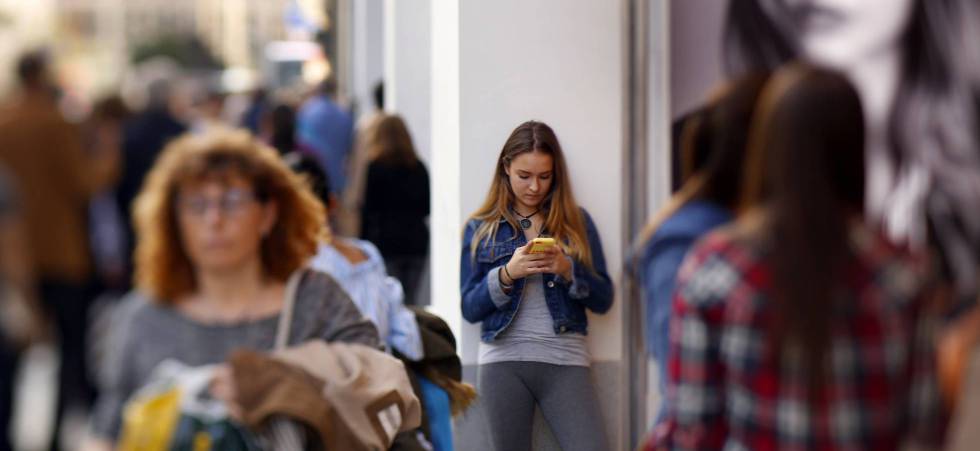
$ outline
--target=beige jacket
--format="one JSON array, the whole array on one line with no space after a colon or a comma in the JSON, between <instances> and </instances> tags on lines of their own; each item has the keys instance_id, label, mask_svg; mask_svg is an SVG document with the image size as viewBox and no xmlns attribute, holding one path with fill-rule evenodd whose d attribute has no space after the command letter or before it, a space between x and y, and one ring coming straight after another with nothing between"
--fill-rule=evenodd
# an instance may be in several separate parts
<instances>
[{"instance_id":1,"label":"beige jacket","mask_svg":"<svg viewBox=\"0 0 980 451\"><path fill-rule=\"evenodd\" d=\"M305 423L318 433L326 449L362 450L371 451L389 449L397 433L417 429L421 422L421 405L413 391L402 361L372 348L360 345L315 340L274 353L271 358L252 352L238 352L231 361L246 424L258 428L268 419L279 414Z\"/></svg>"}]
</instances>

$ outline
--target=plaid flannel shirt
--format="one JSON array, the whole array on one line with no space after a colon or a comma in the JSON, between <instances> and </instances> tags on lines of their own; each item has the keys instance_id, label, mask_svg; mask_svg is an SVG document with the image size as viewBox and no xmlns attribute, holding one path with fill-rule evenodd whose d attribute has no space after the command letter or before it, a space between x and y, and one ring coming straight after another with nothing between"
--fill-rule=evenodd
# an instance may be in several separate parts
<instances>
[{"instance_id":1,"label":"plaid flannel shirt","mask_svg":"<svg viewBox=\"0 0 980 451\"><path fill-rule=\"evenodd\" d=\"M690 253L679 274L670 333L671 346L669 395L673 409L652 436L647 449L708 450L895 450L907 439L935 443L941 437L943 422L935 374L934 341L936 319L922 312L927 274L925 260L908 257L860 225L851 229L853 248L857 251L847 272L843 308L834 319L825 385L811 402L808 398L808 383L798 357L788 345L777 359L767 338L774 315L769 298L771 291L771 271L758 250L735 239L725 230L710 235Z\"/></svg>"}]
</instances>

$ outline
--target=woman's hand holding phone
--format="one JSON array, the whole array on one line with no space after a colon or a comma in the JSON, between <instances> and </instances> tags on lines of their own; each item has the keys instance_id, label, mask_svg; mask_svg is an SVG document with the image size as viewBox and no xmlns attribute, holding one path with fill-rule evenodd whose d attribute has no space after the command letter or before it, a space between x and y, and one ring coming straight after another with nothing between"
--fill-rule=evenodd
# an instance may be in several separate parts
<instances>
[{"instance_id":1,"label":"woman's hand holding phone","mask_svg":"<svg viewBox=\"0 0 980 451\"><path fill-rule=\"evenodd\" d=\"M556 244L542 248L539 244L540 251L530 252L536 243L532 241L517 249L506 266L505 276L509 276L513 279L520 279L531 275L547 273L559 275L567 280L571 280L571 273L572 265L570 260L564 253L560 246Z\"/></svg>"}]
</instances>

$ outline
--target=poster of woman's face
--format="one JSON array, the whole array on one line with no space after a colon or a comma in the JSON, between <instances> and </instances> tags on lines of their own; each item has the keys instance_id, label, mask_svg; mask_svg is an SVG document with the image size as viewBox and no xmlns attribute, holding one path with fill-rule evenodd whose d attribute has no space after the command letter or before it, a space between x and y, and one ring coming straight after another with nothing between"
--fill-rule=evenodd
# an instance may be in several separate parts
<instances>
[{"instance_id":1,"label":"poster of woman's face","mask_svg":"<svg viewBox=\"0 0 980 451\"><path fill-rule=\"evenodd\" d=\"M800 52L809 60L834 67L843 67L859 64L869 58L873 58L889 52L898 47L908 25L912 12L913 0L761 0L760 3L766 15L778 24L781 32L798 40Z\"/></svg>"},{"instance_id":2,"label":"poster of woman's face","mask_svg":"<svg viewBox=\"0 0 980 451\"><path fill-rule=\"evenodd\" d=\"M731 0L724 22L723 57L729 77L758 70L771 70L795 59L839 70L850 79L860 94L867 124L867 217L897 242L936 249L941 254L945 271L962 299L975 299L978 291L977 272L980 265L980 119L980 3L973 0Z\"/></svg>"}]
</instances>

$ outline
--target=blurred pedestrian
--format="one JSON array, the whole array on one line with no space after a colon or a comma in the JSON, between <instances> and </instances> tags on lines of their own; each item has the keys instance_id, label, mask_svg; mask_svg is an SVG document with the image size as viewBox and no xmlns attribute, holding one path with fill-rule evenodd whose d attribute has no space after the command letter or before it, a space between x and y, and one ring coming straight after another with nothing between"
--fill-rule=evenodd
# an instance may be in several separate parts
<instances>
[{"instance_id":1,"label":"blurred pedestrian","mask_svg":"<svg viewBox=\"0 0 980 451\"><path fill-rule=\"evenodd\" d=\"M670 334L671 344L668 417L656 430L651 447L674 449L899 449L910 441L934 446L942 440L943 420L936 383L934 339L936 316L930 309L931 277L926 260L895 248L864 222L864 120L857 92L841 74L794 64L775 73L763 92L751 133L743 192L744 212L735 224L711 233L690 252L678 276Z\"/></svg>"},{"instance_id":2,"label":"blurred pedestrian","mask_svg":"<svg viewBox=\"0 0 980 451\"><path fill-rule=\"evenodd\" d=\"M337 221L340 232L348 236L361 236L361 211L364 200L367 168L371 158L372 141L377 137L376 129L381 120L386 116L384 112L384 86L380 80L375 86L373 92L374 109L366 113L357 122L354 146L349 162L349 180L347 188L342 197L341 217Z\"/></svg>"},{"instance_id":3,"label":"blurred pedestrian","mask_svg":"<svg viewBox=\"0 0 980 451\"><path fill-rule=\"evenodd\" d=\"M187 130L178 113L179 101L174 80L167 78L160 78L149 86L149 101L145 110L138 113L125 123L123 133L123 168L120 179L115 191L119 211L122 217L126 234L125 241L125 283L124 290L130 286L132 270L132 252L135 246L134 230L131 222L132 214L132 203L142 186L145 178L162 150L167 143Z\"/></svg>"},{"instance_id":4,"label":"blurred pedestrian","mask_svg":"<svg viewBox=\"0 0 980 451\"><path fill-rule=\"evenodd\" d=\"M403 120L398 115L385 115L377 124L369 153L370 161L367 171L364 205L362 211L362 237L377 246L385 260L389 273L400 281L405 290L406 304L417 305L422 303L417 294L421 276L428 253L429 233L427 221L430 211L430 191L428 171L425 166L418 158L408 130Z\"/></svg>"},{"instance_id":5,"label":"blurred pedestrian","mask_svg":"<svg viewBox=\"0 0 980 451\"><path fill-rule=\"evenodd\" d=\"M284 155L297 150L296 133L296 113L294 107L286 103L278 103L273 107L263 116L262 131L262 136L265 141L274 148L282 155ZM320 164L317 158L317 164Z\"/></svg>"},{"instance_id":6,"label":"blurred pedestrian","mask_svg":"<svg viewBox=\"0 0 980 451\"><path fill-rule=\"evenodd\" d=\"M669 328L676 276L682 261L696 241L713 229L733 220L737 206L745 161L747 139L756 104L767 77L759 75L739 79L725 86L724 92L697 116L689 133L685 133L684 152L688 176L680 191L650 220L640 239L641 246L637 270L643 285L643 296L646 312L646 343L648 353L656 360L659 369L658 380L662 402L658 419L662 419L668 409L666 402L666 386L668 372Z\"/></svg>"},{"instance_id":7,"label":"blurred pedestrian","mask_svg":"<svg viewBox=\"0 0 980 451\"><path fill-rule=\"evenodd\" d=\"M96 275L93 283L98 293L106 290L118 292L129 286L127 267L126 224L128 220L119 211L114 192L110 189L105 189L92 198L89 208L89 220L90 238ZM130 114L128 109L119 96L108 96L97 102L90 117L85 126L86 140L91 148L98 144L99 134L103 134L114 141L114 146L119 147L123 139L123 126Z\"/></svg>"},{"instance_id":8,"label":"blurred pedestrian","mask_svg":"<svg viewBox=\"0 0 980 451\"><path fill-rule=\"evenodd\" d=\"M94 448L118 441L124 404L134 392L147 383L158 364L172 358L192 367L223 362L238 347L269 351L273 347L279 316L284 304L285 283L294 272L300 276L288 342L289 346L313 339L358 343L377 348L379 344L376 328L363 317L341 286L332 277L303 267L316 252L325 226L324 209L300 178L287 167L274 150L260 143L245 132L219 131L183 137L169 144L152 170L136 203L135 216L139 239L136 252L136 290L124 303L113 334L113 351L108 362L108 382L98 402L93 422ZM228 387L227 377L214 383ZM235 399L222 397L234 407Z\"/></svg>"},{"instance_id":9,"label":"blurred pedestrian","mask_svg":"<svg viewBox=\"0 0 980 451\"><path fill-rule=\"evenodd\" d=\"M353 121L350 112L340 106L337 102L337 84L332 77L322 83L318 92L301 106L297 116L297 136L298 144L318 158L328 174L331 184L331 191L335 193L344 193L347 185L348 162L354 137Z\"/></svg>"},{"instance_id":10,"label":"blurred pedestrian","mask_svg":"<svg viewBox=\"0 0 980 451\"><path fill-rule=\"evenodd\" d=\"M15 388L15 378L23 349L42 335L43 327L40 309L36 302L30 255L22 216L23 209L11 175L0 167L0 451L12 451L10 432L12 424Z\"/></svg>"},{"instance_id":11,"label":"blurred pedestrian","mask_svg":"<svg viewBox=\"0 0 980 451\"><path fill-rule=\"evenodd\" d=\"M361 312L374 323L378 329L380 338L387 346L390 352L397 352L409 360L418 360L422 358L422 345L418 325L414 314L404 306L404 293L400 283L386 273L385 263L380 253L374 245L367 241L339 236L331 231L328 225L326 240L319 245L317 253L310 263L311 268L324 272L334 277L348 293ZM328 214L337 203L336 197L329 191L329 179L314 157L295 151L284 158L291 169L307 178L314 192L327 209Z\"/></svg>"},{"instance_id":12,"label":"blurred pedestrian","mask_svg":"<svg viewBox=\"0 0 980 451\"><path fill-rule=\"evenodd\" d=\"M86 149L79 129L66 121L57 108L55 94L56 90L49 71L49 62L44 52L31 52L20 58L16 67L20 89L9 108L0 113L0 161L8 167L20 186L28 242L37 282L37 294L56 325L60 354L57 417L53 433L52 449L58 449L61 421L69 404L77 404L86 409L96 395L86 369L84 353L88 310L91 294L88 284L93 275L85 215L91 196L114 182L119 166L118 138L110 127L99 128L90 147Z\"/></svg>"},{"instance_id":13,"label":"blurred pedestrian","mask_svg":"<svg viewBox=\"0 0 980 451\"><path fill-rule=\"evenodd\" d=\"M263 118L268 112L270 108L269 94L266 88L259 86L252 91L248 106L243 115L241 122L241 126L247 129L255 135L259 135Z\"/></svg>"}]
</instances>

